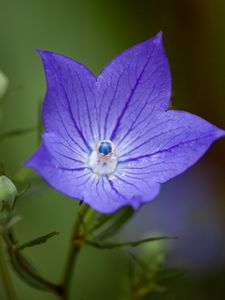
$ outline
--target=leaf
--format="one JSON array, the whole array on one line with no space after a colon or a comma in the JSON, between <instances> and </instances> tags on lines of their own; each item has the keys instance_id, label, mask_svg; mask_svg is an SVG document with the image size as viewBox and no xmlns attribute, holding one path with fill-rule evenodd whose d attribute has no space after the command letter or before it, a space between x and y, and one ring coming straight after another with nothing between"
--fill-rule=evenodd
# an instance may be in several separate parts
<instances>
[{"instance_id":1,"label":"leaf","mask_svg":"<svg viewBox=\"0 0 225 300\"><path fill-rule=\"evenodd\" d=\"M100 242L92 240L85 240L86 243L97 248L102 249L111 249L125 247L135 247L147 242L152 242L160 240L164 240L177 239L177 237L173 237L164 236L160 237L152 237L140 240L128 242L120 243L114 243Z\"/></svg>"},{"instance_id":2,"label":"leaf","mask_svg":"<svg viewBox=\"0 0 225 300\"><path fill-rule=\"evenodd\" d=\"M99 233L97 235L98 239L101 240L113 235L118 231L119 231L124 224L133 216L134 212L134 210L130 207L128 206L124 208L113 214L108 215L102 214L96 219L96 223L92 226L91 232L95 232L95 231L99 230Z\"/></svg>"},{"instance_id":3,"label":"leaf","mask_svg":"<svg viewBox=\"0 0 225 300\"><path fill-rule=\"evenodd\" d=\"M90 229L89 233L93 232L97 230L112 218L113 215L111 213L110 215L106 214L97 214L96 218L95 219L92 223L92 225ZM81 202L78 204L80 205L83 203Z\"/></svg>"},{"instance_id":4,"label":"leaf","mask_svg":"<svg viewBox=\"0 0 225 300\"><path fill-rule=\"evenodd\" d=\"M52 232L48 234L37 238L25 243L20 246L16 247L20 250L22 250L26 248L31 247L38 245L40 245L44 243L49 239L59 234L60 233L55 231L53 232Z\"/></svg>"}]
</instances>

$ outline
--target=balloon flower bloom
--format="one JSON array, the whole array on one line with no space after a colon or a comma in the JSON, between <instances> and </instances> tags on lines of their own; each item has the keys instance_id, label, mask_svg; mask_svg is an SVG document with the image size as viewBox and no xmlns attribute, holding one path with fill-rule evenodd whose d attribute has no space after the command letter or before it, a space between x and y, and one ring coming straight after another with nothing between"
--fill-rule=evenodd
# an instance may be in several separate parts
<instances>
[{"instance_id":1,"label":"balloon flower bloom","mask_svg":"<svg viewBox=\"0 0 225 300\"><path fill-rule=\"evenodd\" d=\"M43 120L45 132L42 137L42 145L25 164L34 169L54 188L66 195L83 201L99 212L106 213L111 213L124 206L129 205L136 209L142 204L154 199L160 190L160 184L183 172L200 158L215 140L225 135L224 131L195 115L180 110L169 110L171 91L171 75L168 61L163 48L161 32L154 37L125 51L109 63L97 77L83 65L62 55L43 50L38 50L44 65L47 82L47 91L43 106Z\"/></svg>"}]
</instances>

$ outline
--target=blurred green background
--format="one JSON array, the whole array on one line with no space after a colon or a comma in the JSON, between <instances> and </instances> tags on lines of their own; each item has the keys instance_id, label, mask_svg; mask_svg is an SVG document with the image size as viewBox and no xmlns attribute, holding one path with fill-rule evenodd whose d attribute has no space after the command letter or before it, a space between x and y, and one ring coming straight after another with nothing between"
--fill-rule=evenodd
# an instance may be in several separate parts
<instances>
[{"instance_id":1,"label":"blurred green background","mask_svg":"<svg viewBox=\"0 0 225 300\"><path fill-rule=\"evenodd\" d=\"M40 105L45 93L45 78L41 62L36 51L37 48L48 49L76 59L89 67L97 75L105 64L123 50L154 35L162 29L165 48L170 62L173 79L173 106L199 115L220 127L225 129L225 0L182 0L105 1L99 0L38 0L0 0L0 68L9 78L10 84L1 109L0 134L12 129L35 127L38 122ZM160 222L167 216L169 225L172 221L172 214L177 206L187 206L190 196L192 205L184 227L192 231L187 235L175 230L182 227L178 222L175 229L171 229L171 234L179 232L179 237L183 237L190 250L180 251L178 256L175 241L170 252L174 263L179 265L181 255L189 262L183 265L188 270L186 276L173 282L165 294L151 295L148 299L225 299L225 258L225 237L224 233L225 205L225 141L221 140L216 142L203 159L189 171L163 186L161 195L155 200L142 208L135 218L126 227L125 231L131 239L152 230L145 211L156 218L160 228ZM78 209L78 203L61 195L38 180L27 195L17 203L17 212L24 218L17 226L17 237L23 242L54 230L60 231L60 235L41 246L26 250L26 254L42 273L55 280L59 280L65 257L71 228ZM117 299L126 287L127 258L123 251L99 251L86 246L81 255L74 275L73 294L72 299L110 300ZM36 148L39 140L37 132L32 132L22 136L5 139L0 145L0 160L4 162L7 174L12 177ZM40 292L26 285L12 272L13 281L19 300L48 300L55 299L51 294ZM198 260L193 259L192 254L196 249L203 257L210 244L210 258L214 257L209 265L206 258L202 272L202 264L198 269ZM197 228L202 228L197 239L206 236L202 243L197 246L191 237ZM202 220L202 214L208 206L208 212ZM161 211L155 208L157 200L161 207ZM216 239L208 239L209 234L216 235ZM140 222L144 222L136 232L135 229ZM176 203L168 204L171 199L177 199ZM137 218L144 213L146 218ZM39 177L32 172L33 179ZM195 217L195 227L191 226ZM196 204L200 198L200 207ZM213 217L209 214L214 210ZM204 197L209 198L204 203ZM190 268L194 263L195 269Z\"/></svg>"}]
</instances>

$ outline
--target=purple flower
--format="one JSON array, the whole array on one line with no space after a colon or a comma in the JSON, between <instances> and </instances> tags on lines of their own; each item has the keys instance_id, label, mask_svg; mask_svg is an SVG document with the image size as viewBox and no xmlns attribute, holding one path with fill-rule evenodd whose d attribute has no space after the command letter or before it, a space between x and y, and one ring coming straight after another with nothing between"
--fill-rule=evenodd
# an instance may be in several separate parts
<instances>
[{"instance_id":1,"label":"purple flower","mask_svg":"<svg viewBox=\"0 0 225 300\"><path fill-rule=\"evenodd\" d=\"M225 132L197 116L181 111L169 110L171 91L171 78L169 66L162 44L162 34L160 33L154 38L128 49L106 66L97 78L84 66L77 62L64 56L47 51L38 51L43 61L47 80L47 92L43 107L43 119L45 131L42 137L42 144L35 154L25 164L33 168L52 186L68 196L82 200L97 210L104 213L110 213L125 205L130 205L136 209L143 203L150 201L159 193L160 184L179 174L184 171L198 160L215 140L225 135Z\"/></svg>"}]
</instances>

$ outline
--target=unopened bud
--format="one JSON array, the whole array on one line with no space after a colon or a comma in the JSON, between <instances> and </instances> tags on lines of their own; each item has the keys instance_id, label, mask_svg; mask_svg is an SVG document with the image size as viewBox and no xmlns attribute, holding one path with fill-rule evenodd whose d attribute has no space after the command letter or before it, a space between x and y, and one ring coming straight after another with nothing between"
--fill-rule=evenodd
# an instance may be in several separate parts
<instances>
[{"instance_id":1,"label":"unopened bud","mask_svg":"<svg viewBox=\"0 0 225 300\"><path fill-rule=\"evenodd\" d=\"M4 95L7 89L8 85L9 82L7 77L6 77L2 71L0 71L0 98Z\"/></svg>"},{"instance_id":2,"label":"unopened bud","mask_svg":"<svg viewBox=\"0 0 225 300\"><path fill-rule=\"evenodd\" d=\"M7 177L3 175L1 176L0 177L0 208L1 208L3 204L3 200L11 209L13 207L15 199L17 194L17 190L15 186L11 180Z\"/></svg>"}]
</instances>

